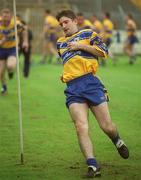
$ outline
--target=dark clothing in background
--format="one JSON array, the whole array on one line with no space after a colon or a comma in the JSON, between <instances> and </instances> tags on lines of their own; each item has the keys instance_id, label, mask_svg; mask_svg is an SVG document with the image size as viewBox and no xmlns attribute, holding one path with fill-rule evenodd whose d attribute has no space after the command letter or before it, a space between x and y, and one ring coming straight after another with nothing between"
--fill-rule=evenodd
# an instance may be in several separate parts
<instances>
[{"instance_id":1,"label":"dark clothing in background","mask_svg":"<svg viewBox=\"0 0 141 180\"><path fill-rule=\"evenodd\" d=\"M24 58L24 60L23 73L24 77L28 77L29 75L30 70L31 58L31 52L32 46L31 44L33 37L32 31L29 29L28 30L28 40L29 46L27 50L25 52L25 50L22 46L23 41L22 34L19 38L19 55L23 54Z\"/></svg>"}]
</instances>

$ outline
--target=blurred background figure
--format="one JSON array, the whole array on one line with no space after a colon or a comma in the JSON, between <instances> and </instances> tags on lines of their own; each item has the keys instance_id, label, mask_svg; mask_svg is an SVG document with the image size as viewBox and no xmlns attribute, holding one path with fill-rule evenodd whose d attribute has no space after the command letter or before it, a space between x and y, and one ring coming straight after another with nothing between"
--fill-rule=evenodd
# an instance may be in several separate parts
<instances>
[{"instance_id":1,"label":"blurred background figure","mask_svg":"<svg viewBox=\"0 0 141 180\"><path fill-rule=\"evenodd\" d=\"M109 50L109 55L113 62L113 64L116 64L116 60L114 55L113 54L113 53L110 48L111 46L113 33L114 27L114 25L111 19L110 13L109 12L105 12L103 18L103 29L102 36L101 34L104 43L105 43ZM101 65L104 66L106 65L106 61L105 60L101 60Z\"/></svg>"},{"instance_id":2,"label":"blurred background figure","mask_svg":"<svg viewBox=\"0 0 141 180\"><path fill-rule=\"evenodd\" d=\"M59 61L59 59L56 47L56 42L58 38L57 36L57 32L59 28L59 24L55 17L55 16L52 15L51 11L47 9L46 11L45 9L45 14L44 25L42 34L43 40L43 48L42 57L40 63L44 64L46 61L46 59L48 59L47 61L48 63L52 63L54 57L55 58Z\"/></svg>"},{"instance_id":3,"label":"blurred background figure","mask_svg":"<svg viewBox=\"0 0 141 180\"><path fill-rule=\"evenodd\" d=\"M23 55L24 59L23 72L23 74L25 78L29 77L30 68L31 62L31 55L32 47L33 33L30 27L30 24L27 24L18 14L17 18L26 28L27 29L28 43L28 47L25 51L25 47L24 49L22 45L23 43L23 35L21 32L19 35L19 55Z\"/></svg>"},{"instance_id":4,"label":"blurred background figure","mask_svg":"<svg viewBox=\"0 0 141 180\"><path fill-rule=\"evenodd\" d=\"M93 14L92 19L92 21L91 19L93 26L93 30L99 34L100 35L103 29L103 27L102 23L95 14L94 16Z\"/></svg>"},{"instance_id":5,"label":"blurred background figure","mask_svg":"<svg viewBox=\"0 0 141 180\"><path fill-rule=\"evenodd\" d=\"M1 13L0 33L0 80L2 85L1 94L5 94L7 92L6 75L6 70L8 73L9 79L11 79L13 78L13 74L16 67L17 62L16 57L16 47L15 34L14 23L14 19L10 9L3 9ZM28 40L27 31L25 27L22 23L17 20L17 26L18 34L21 33L22 33L23 39L22 46L25 50L25 52L28 48Z\"/></svg>"},{"instance_id":6,"label":"blurred background figure","mask_svg":"<svg viewBox=\"0 0 141 180\"><path fill-rule=\"evenodd\" d=\"M92 29L93 28L93 24L89 21L91 20L86 19L83 14L84 13L78 13L77 16L78 26L79 30L84 29L90 29L91 28Z\"/></svg>"},{"instance_id":7,"label":"blurred background figure","mask_svg":"<svg viewBox=\"0 0 141 180\"><path fill-rule=\"evenodd\" d=\"M138 40L136 34L136 32L137 28L136 23L132 15L133 14L128 14L125 19L125 23L126 27L125 27L127 34L127 38L124 45L124 50L125 54L127 54L129 58L129 64L134 64L134 63L136 59L135 51L134 50L134 46L136 42L137 44Z\"/></svg>"}]
</instances>

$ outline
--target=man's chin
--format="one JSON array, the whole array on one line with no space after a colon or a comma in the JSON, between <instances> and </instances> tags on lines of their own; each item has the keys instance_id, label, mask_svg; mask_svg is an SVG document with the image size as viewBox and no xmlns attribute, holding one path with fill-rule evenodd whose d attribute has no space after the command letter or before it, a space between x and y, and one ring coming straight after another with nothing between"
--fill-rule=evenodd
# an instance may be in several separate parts
<instances>
[{"instance_id":1,"label":"man's chin","mask_svg":"<svg viewBox=\"0 0 141 180\"><path fill-rule=\"evenodd\" d=\"M73 34L69 32L65 34L67 35L65 36L71 36Z\"/></svg>"}]
</instances>

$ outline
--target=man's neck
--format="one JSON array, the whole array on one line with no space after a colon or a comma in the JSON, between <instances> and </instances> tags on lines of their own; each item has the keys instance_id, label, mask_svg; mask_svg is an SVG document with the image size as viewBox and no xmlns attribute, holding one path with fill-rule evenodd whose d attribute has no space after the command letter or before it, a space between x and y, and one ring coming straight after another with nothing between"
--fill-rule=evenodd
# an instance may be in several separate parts
<instances>
[{"instance_id":1,"label":"man's neck","mask_svg":"<svg viewBox=\"0 0 141 180\"><path fill-rule=\"evenodd\" d=\"M74 35L80 31L77 29L70 35L66 35L66 37L70 37Z\"/></svg>"}]
</instances>

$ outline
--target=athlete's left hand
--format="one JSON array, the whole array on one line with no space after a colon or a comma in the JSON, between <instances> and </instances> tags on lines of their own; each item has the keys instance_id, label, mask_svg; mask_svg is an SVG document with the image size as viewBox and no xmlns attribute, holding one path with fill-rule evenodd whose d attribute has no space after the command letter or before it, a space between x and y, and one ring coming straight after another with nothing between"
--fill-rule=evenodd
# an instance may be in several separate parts
<instances>
[{"instance_id":1,"label":"athlete's left hand","mask_svg":"<svg viewBox=\"0 0 141 180\"><path fill-rule=\"evenodd\" d=\"M79 50L80 48L80 44L77 42L69 42L67 45L68 49L71 50Z\"/></svg>"}]
</instances>

